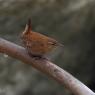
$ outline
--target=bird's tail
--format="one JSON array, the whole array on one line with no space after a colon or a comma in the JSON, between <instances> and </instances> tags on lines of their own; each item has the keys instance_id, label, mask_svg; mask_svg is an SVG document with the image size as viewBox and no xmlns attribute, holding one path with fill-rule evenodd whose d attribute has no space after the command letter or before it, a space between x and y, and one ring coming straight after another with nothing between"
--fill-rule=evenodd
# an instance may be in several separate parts
<instances>
[{"instance_id":1,"label":"bird's tail","mask_svg":"<svg viewBox=\"0 0 95 95\"><path fill-rule=\"evenodd\" d=\"M24 31L27 35L30 31L32 31L31 19L29 18Z\"/></svg>"}]
</instances>

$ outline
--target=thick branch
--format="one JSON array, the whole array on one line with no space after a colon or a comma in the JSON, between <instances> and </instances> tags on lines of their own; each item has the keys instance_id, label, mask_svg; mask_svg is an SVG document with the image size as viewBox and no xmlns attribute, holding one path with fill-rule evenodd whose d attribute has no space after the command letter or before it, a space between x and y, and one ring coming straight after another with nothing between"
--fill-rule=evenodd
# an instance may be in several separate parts
<instances>
[{"instance_id":1,"label":"thick branch","mask_svg":"<svg viewBox=\"0 0 95 95\"><path fill-rule=\"evenodd\" d=\"M28 55L24 48L15 44L12 43L1 38L0 39L0 52L3 53L4 53L17 59L24 62L24 63L32 65L32 66L42 72L48 76L52 77L54 79L59 82L59 83L63 85L68 89L74 94L77 95L95 95L94 92L91 91L91 90L78 80L76 79L71 75L67 72L56 65L54 64L49 61L43 59L37 60L36 60Z\"/></svg>"}]
</instances>

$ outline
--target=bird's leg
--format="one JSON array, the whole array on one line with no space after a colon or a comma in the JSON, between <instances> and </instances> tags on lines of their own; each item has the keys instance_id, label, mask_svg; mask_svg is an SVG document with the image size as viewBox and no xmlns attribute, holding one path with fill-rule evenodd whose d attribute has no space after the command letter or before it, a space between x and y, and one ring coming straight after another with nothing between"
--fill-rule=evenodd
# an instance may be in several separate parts
<instances>
[{"instance_id":1,"label":"bird's leg","mask_svg":"<svg viewBox=\"0 0 95 95\"><path fill-rule=\"evenodd\" d=\"M46 60L50 60L46 57L41 55L38 55L32 54L28 52L29 56L35 58L35 60L40 60L41 59Z\"/></svg>"}]
</instances>

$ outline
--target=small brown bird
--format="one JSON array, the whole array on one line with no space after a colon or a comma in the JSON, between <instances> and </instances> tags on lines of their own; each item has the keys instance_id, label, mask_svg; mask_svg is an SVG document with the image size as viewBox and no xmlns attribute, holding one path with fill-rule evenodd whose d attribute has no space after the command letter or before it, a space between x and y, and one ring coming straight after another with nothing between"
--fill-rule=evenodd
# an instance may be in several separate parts
<instances>
[{"instance_id":1,"label":"small brown bird","mask_svg":"<svg viewBox=\"0 0 95 95\"><path fill-rule=\"evenodd\" d=\"M52 38L46 36L42 34L35 32L32 31L31 25L31 21L29 18L28 25L27 23L24 31L21 35L21 38L23 42L24 46L28 52L29 54L30 55L36 57L44 58L44 56L50 52L55 48L58 46L62 46L63 48L63 45L59 43L59 42Z\"/></svg>"}]
</instances>

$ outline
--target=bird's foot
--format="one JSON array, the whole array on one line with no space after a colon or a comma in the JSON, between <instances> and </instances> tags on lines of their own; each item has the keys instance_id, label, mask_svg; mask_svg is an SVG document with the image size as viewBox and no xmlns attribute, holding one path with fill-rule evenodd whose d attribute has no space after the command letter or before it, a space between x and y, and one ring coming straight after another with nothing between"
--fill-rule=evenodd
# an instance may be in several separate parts
<instances>
[{"instance_id":1,"label":"bird's foot","mask_svg":"<svg viewBox=\"0 0 95 95\"><path fill-rule=\"evenodd\" d=\"M28 53L30 54L28 55L36 60L50 60L46 57L41 55L36 55Z\"/></svg>"}]
</instances>

